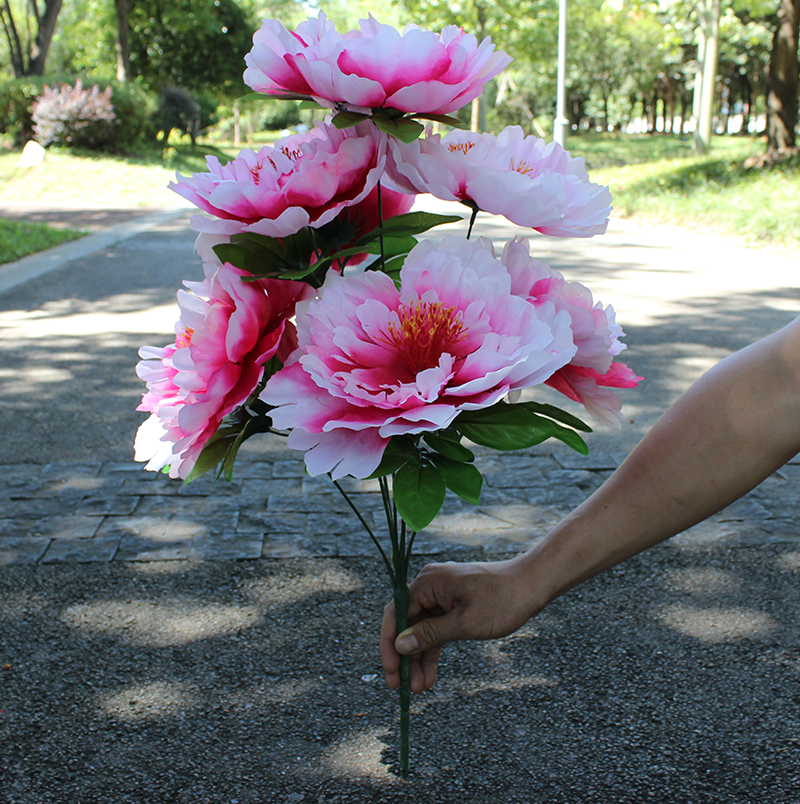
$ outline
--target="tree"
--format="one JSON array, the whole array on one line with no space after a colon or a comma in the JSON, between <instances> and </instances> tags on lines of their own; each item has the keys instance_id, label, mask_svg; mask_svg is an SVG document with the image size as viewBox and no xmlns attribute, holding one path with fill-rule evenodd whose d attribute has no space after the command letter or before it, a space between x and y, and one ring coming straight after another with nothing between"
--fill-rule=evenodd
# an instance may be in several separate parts
<instances>
[{"instance_id":1,"label":"tree","mask_svg":"<svg viewBox=\"0 0 800 804\"><path fill-rule=\"evenodd\" d=\"M252 35L256 25L247 9L232 0L136 0L129 12L130 36L130 69L155 91L169 85L184 87L194 91L211 91L231 95L243 94L242 74L244 69L244 56L252 46Z\"/></svg>"},{"instance_id":2,"label":"tree","mask_svg":"<svg viewBox=\"0 0 800 804\"><path fill-rule=\"evenodd\" d=\"M0 17L7 39L13 73L16 77L44 75L45 65L55 30L58 17L62 4L62 0L45 0L43 13L37 0L29 0L20 13L18 5L16 11L12 7L10 0L0 0ZM24 20L24 28L16 21L20 19ZM25 39L21 37L20 30L25 33Z\"/></svg>"},{"instance_id":3,"label":"tree","mask_svg":"<svg viewBox=\"0 0 800 804\"><path fill-rule=\"evenodd\" d=\"M796 146L796 129L798 121L798 29L800 22L800 0L780 0L777 23L774 35L769 68L768 127L768 153L792 149Z\"/></svg>"},{"instance_id":4,"label":"tree","mask_svg":"<svg viewBox=\"0 0 800 804\"><path fill-rule=\"evenodd\" d=\"M129 39L129 16L134 0L115 0L115 7L117 22L116 51L117 59L117 67L116 74L117 80L124 82L131 80L131 65Z\"/></svg>"}]
</instances>

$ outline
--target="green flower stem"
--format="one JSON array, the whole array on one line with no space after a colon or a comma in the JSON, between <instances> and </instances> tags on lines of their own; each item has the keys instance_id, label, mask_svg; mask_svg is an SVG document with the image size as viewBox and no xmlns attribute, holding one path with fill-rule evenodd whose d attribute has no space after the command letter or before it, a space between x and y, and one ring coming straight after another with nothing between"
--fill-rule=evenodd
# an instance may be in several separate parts
<instances>
[{"instance_id":1,"label":"green flower stem","mask_svg":"<svg viewBox=\"0 0 800 804\"><path fill-rule=\"evenodd\" d=\"M468 231L466 238L468 240L470 239L473 228L479 209L477 206L472 207L472 211L469 224Z\"/></svg>"},{"instance_id":2,"label":"green flower stem","mask_svg":"<svg viewBox=\"0 0 800 804\"><path fill-rule=\"evenodd\" d=\"M400 770L403 775L408 775L410 767L409 756L410 710L411 691L410 686L410 656L401 656L400 661ZM394 587L394 599L396 615L396 627L398 635L408 627L409 590L405 579Z\"/></svg>"},{"instance_id":3,"label":"green flower stem","mask_svg":"<svg viewBox=\"0 0 800 804\"><path fill-rule=\"evenodd\" d=\"M386 267L385 254L385 247L383 229L382 197L380 180L377 185L377 201L379 226L381 233L379 236L380 249L381 271L385 272Z\"/></svg>"}]
</instances>

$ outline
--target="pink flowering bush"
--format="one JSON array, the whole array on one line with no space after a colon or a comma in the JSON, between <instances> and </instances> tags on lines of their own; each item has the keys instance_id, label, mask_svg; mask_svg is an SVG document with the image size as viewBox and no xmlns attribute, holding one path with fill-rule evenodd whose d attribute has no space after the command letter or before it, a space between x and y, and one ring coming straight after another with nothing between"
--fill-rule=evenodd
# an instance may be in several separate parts
<instances>
[{"instance_id":1,"label":"pink flowering bush","mask_svg":"<svg viewBox=\"0 0 800 804\"><path fill-rule=\"evenodd\" d=\"M246 401L258 384L265 363L274 356L283 360L296 346L295 326L290 320L297 302L309 294L310 288L304 283L279 280L241 281L244 272L229 264L220 265L201 283L186 282L190 292L179 290L178 297L181 314L174 343L162 348L147 346L142 348L137 373L147 384L148 389L138 410L150 412L152 416L140 427L135 444L136 460L149 461L146 468L157 471L168 465L170 477L187 477L203 448L217 430L224 417Z\"/></svg>"},{"instance_id":2,"label":"pink flowering bush","mask_svg":"<svg viewBox=\"0 0 800 804\"><path fill-rule=\"evenodd\" d=\"M571 318L571 328L576 351L569 363L555 372L545 383L582 405L597 419L613 429L619 429L621 417L621 399L608 388L634 388L642 379L627 366L613 360L627 347L620 340L624 335L622 328L617 324L613 307L594 303L591 291L579 283L566 281L562 275L545 264L530 257L528 240L516 238L505 245L502 260L512 278L512 292L526 298L537 307L543 304L553 304L557 310L568 312Z\"/></svg>"},{"instance_id":3,"label":"pink flowering bush","mask_svg":"<svg viewBox=\"0 0 800 804\"><path fill-rule=\"evenodd\" d=\"M330 472L335 479L347 474L364 478L376 470L391 436L447 429L461 411L490 407L511 391L540 383L569 362L575 352L568 313L558 312L550 302L534 305L512 292L510 273L496 257L490 243L447 238L439 248L426 240L411 252L402 271L400 289L382 272L344 279L331 273L317 298L298 307L298 348L284 368L269 380L261 398L276 409L270 414L276 427L291 430L288 446L306 450L306 465L311 475Z\"/></svg>"},{"instance_id":4,"label":"pink flowering bush","mask_svg":"<svg viewBox=\"0 0 800 804\"><path fill-rule=\"evenodd\" d=\"M257 152L245 148L231 163L221 165L216 157L207 157L208 172L187 177L177 174L178 181L170 184L170 188L214 217L197 216L191 221L197 231L228 235L246 231L276 237L283 237L297 232L305 226L320 227L334 219L342 209L357 204L366 198L377 184L385 166L385 137L371 125L364 124L344 131L324 122L306 135L296 135L277 140L273 146L265 146Z\"/></svg>"},{"instance_id":5,"label":"pink flowering bush","mask_svg":"<svg viewBox=\"0 0 800 804\"><path fill-rule=\"evenodd\" d=\"M574 158L555 142L548 144L534 136L524 136L522 128L516 126L507 128L497 135L452 131L445 136L434 135L408 143L390 142L388 173L397 190L415 193L429 193L440 199L462 202L492 214L502 215L512 222L552 236L587 237L605 232L611 208L611 196L608 188L589 182L582 158Z\"/></svg>"},{"instance_id":6,"label":"pink flowering bush","mask_svg":"<svg viewBox=\"0 0 800 804\"><path fill-rule=\"evenodd\" d=\"M387 25L381 25L372 16L360 22L360 30L341 36L324 13L301 24L293 34L275 20L266 20L253 38L254 47L246 57L245 83L256 91L275 96L308 97L329 108L365 111L381 107L408 113L441 115L456 111L480 95L485 84L512 61L506 53L496 51L488 37L479 44L476 37L453 25L448 26L439 34L408 25L402 33Z\"/></svg>"}]
</instances>

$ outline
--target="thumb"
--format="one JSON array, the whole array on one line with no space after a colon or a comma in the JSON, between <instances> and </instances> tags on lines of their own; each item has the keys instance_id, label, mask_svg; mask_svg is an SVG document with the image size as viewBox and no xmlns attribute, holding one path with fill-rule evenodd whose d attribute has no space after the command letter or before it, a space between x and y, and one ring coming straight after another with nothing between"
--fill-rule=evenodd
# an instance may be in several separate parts
<instances>
[{"instance_id":1,"label":"thumb","mask_svg":"<svg viewBox=\"0 0 800 804\"><path fill-rule=\"evenodd\" d=\"M425 619L408 628L399 635L395 641L395 648L400 655L408 655L443 646L447 642L461 638L458 626L458 616L455 609L442 616Z\"/></svg>"}]
</instances>

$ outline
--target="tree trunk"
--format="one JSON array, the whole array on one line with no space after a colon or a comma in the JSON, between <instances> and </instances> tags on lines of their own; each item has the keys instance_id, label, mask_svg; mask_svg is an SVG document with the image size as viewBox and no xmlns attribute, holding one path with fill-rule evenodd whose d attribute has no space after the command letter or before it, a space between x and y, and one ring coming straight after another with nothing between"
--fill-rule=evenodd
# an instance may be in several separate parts
<instances>
[{"instance_id":1,"label":"tree trunk","mask_svg":"<svg viewBox=\"0 0 800 804\"><path fill-rule=\"evenodd\" d=\"M716 93L716 75L718 62L719 42L720 0L706 0L703 25L705 29L704 37L705 41L705 50L703 58L703 72L699 112L694 135L694 144L698 153L703 154L709 150L712 131L714 104Z\"/></svg>"},{"instance_id":2,"label":"tree trunk","mask_svg":"<svg viewBox=\"0 0 800 804\"><path fill-rule=\"evenodd\" d=\"M55 30L57 20L62 4L62 0L46 0L44 13L38 21L38 29L32 50L27 75L40 76L44 75L45 65L46 60Z\"/></svg>"},{"instance_id":3,"label":"tree trunk","mask_svg":"<svg viewBox=\"0 0 800 804\"><path fill-rule=\"evenodd\" d=\"M795 131L798 119L798 26L800 22L800 0L781 0L778 12L778 21L773 40L769 71L768 120L768 142L767 151L772 152L794 148L796 143Z\"/></svg>"},{"instance_id":4,"label":"tree trunk","mask_svg":"<svg viewBox=\"0 0 800 804\"><path fill-rule=\"evenodd\" d=\"M25 75L26 69L25 55L23 51L20 39L8 0L5 0L0 7L0 20L5 31L8 42L12 69L15 77L19 78Z\"/></svg>"},{"instance_id":5,"label":"tree trunk","mask_svg":"<svg viewBox=\"0 0 800 804\"><path fill-rule=\"evenodd\" d=\"M129 43L129 13L134 0L115 0L116 13L117 17L117 30L116 47L117 63L116 76L118 81L126 82L131 80L130 54Z\"/></svg>"}]
</instances>

